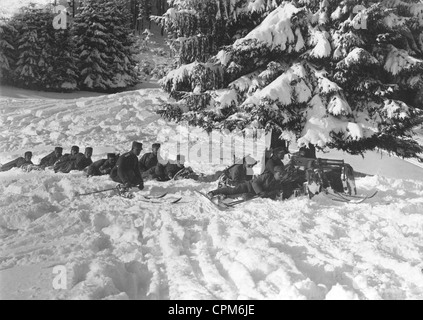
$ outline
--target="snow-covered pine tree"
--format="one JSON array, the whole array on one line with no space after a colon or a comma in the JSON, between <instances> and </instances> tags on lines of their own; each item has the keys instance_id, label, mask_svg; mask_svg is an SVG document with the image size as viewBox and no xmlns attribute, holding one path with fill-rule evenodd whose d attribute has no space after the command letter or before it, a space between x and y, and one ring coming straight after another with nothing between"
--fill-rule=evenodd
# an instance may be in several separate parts
<instances>
[{"instance_id":1,"label":"snow-covered pine tree","mask_svg":"<svg viewBox=\"0 0 423 320\"><path fill-rule=\"evenodd\" d=\"M1 19L0 24L0 81L3 83L13 83L14 77L14 72L16 61L16 47L17 31L15 27L10 19Z\"/></svg>"},{"instance_id":2,"label":"snow-covered pine tree","mask_svg":"<svg viewBox=\"0 0 423 320\"><path fill-rule=\"evenodd\" d=\"M53 68L49 75L52 81L51 86L55 91L73 91L78 89L78 72L76 64L77 59L70 29L59 29L54 31L54 46L52 49L52 60Z\"/></svg>"},{"instance_id":3,"label":"snow-covered pine tree","mask_svg":"<svg viewBox=\"0 0 423 320\"><path fill-rule=\"evenodd\" d=\"M37 8L32 3L27 7L21 8L21 13L13 17L17 32L17 42L16 46L18 53L18 59L16 63L15 76L15 83L21 86L38 89L49 88L49 84L54 81L49 75L52 69L52 47L54 44L54 30L52 23L54 17L53 13L45 9Z\"/></svg>"},{"instance_id":4,"label":"snow-covered pine tree","mask_svg":"<svg viewBox=\"0 0 423 320\"><path fill-rule=\"evenodd\" d=\"M421 94L423 87L423 2L416 0L359 1L355 0L298 0L282 2L276 9L271 7L258 26L243 37L224 47L215 55L205 62L195 62L184 64L161 80L163 88L180 101L176 104L166 105L160 112L164 117L202 127L206 129L244 129L248 127L271 129L280 132L282 139L297 142L299 146L313 145L319 148L337 148L353 154L380 148L404 157L414 157L423 151L423 147L411 138L413 128L423 122ZM269 1L263 0L244 1L246 7L258 10ZM168 12L168 19L176 17Z\"/></svg>"},{"instance_id":5,"label":"snow-covered pine tree","mask_svg":"<svg viewBox=\"0 0 423 320\"><path fill-rule=\"evenodd\" d=\"M142 23L141 27L142 29L147 28L145 27L151 28L151 22L150 17L152 13L152 0L137 0L138 2L139 10L138 14L138 18L141 22ZM145 22L147 22L147 25L144 25Z\"/></svg>"},{"instance_id":6,"label":"snow-covered pine tree","mask_svg":"<svg viewBox=\"0 0 423 320\"><path fill-rule=\"evenodd\" d=\"M228 45L238 38L242 37L249 31L259 24L269 11L275 8L283 0L205 0L201 1L193 0L168 0L170 7L164 15L160 17L152 17L162 25L171 39L170 43L179 53L179 62L182 64L188 64L196 61L205 62L212 56L217 53L222 45Z\"/></svg>"},{"instance_id":7,"label":"snow-covered pine tree","mask_svg":"<svg viewBox=\"0 0 423 320\"><path fill-rule=\"evenodd\" d=\"M112 91L134 85L138 80L138 73L136 67L137 62L134 57L135 55L135 39L131 29L131 17L129 9L125 0L87 0L80 8L75 17L72 27L75 39L75 50L79 59L77 64L80 78L80 87L87 90Z\"/></svg>"},{"instance_id":8,"label":"snow-covered pine tree","mask_svg":"<svg viewBox=\"0 0 423 320\"><path fill-rule=\"evenodd\" d=\"M56 30L53 26L53 20L55 16L50 6L38 7L34 5L22 8L20 13L9 20L5 26L6 30L4 39L8 44L6 53L9 55L11 61L8 82L22 87L46 90L65 91L76 89L76 75L75 60L71 50L72 46L69 30ZM13 53L16 58L10 57Z\"/></svg>"}]
</instances>

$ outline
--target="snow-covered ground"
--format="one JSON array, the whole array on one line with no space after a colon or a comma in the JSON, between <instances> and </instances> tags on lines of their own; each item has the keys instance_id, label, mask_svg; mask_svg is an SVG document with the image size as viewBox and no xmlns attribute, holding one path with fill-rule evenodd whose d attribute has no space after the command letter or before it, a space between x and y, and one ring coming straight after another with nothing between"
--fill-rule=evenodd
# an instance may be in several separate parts
<instances>
[{"instance_id":1,"label":"snow-covered ground","mask_svg":"<svg viewBox=\"0 0 423 320\"><path fill-rule=\"evenodd\" d=\"M19 12L19 9L22 7L27 6L31 3L36 5L37 6L43 6L50 3L54 3L54 0L1 0L0 5L0 17L10 17ZM56 2L60 4L60 0Z\"/></svg>"},{"instance_id":2,"label":"snow-covered ground","mask_svg":"<svg viewBox=\"0 0 423 320\"><path fill-rule=\"evenodd\" d=\"M423 299L423 170L403 160L369 152L364 159L333 152L320 157L344 159L360 172L373 175L357 179L358 193L367 194L378 189L378 195L362 204L347 204L333 201L321 195L311 199L300 197L281 202L262 199L253 200L230 211L218 211L193 190L209 191L217 184L192 181L146 182L145 190L136 192L134 200L121 198L112 191L85 196L77 196L81 193L109 188L115 185L107 176L86 178L82 173L56 174L51 171L26 173L17 168L0 174L0 299ZM3 88L0 103L0 163L4 163L32 149L34 164L56 146L63 146L66 153L74 143L80 147L93 146L95 160L104 157L107 152L126 152L134 139L143 142L145 153L153 142L162 142L162 152L171 158L177 154L171 148L175 124L164 121L153 111L168 98L160 89L144 89L112 95L100 95L84 93L58 96L32 93L24 95L11 88ZM183 197L179 204L165 205L144 202L142 195L166 192L168 198ZM191 162L191 166L198 172L211 173L223 166Z\"/></svg>"}]
</instances>

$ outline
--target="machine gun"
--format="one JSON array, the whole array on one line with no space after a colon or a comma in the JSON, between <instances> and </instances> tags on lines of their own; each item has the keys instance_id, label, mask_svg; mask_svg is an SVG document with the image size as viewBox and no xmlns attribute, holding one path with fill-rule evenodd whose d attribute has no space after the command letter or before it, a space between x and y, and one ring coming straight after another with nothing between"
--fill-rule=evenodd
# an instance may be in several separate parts
<instances>
[{"instance_id":1,"label":"machine gun","mask_svg":"<svg viewBox=\"0 0 423 320\"><path fill-rule=\"evenodd\" d=\"M307 158L292 154L290 164L299 170L303 171L305 176L306 181L304 187L307 193L307 185L309 185L313 182L321 184L323 189L332 188L333 191L340 193L357 194L353 168L343 160L318 158Z\"/></svg>"}]
</instances>

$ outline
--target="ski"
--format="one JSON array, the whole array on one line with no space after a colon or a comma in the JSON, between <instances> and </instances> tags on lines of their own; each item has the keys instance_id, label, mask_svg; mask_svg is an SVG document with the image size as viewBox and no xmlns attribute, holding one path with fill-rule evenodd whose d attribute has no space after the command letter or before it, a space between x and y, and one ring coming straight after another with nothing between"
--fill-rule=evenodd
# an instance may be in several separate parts
<instances>
[{"instance_id":1,"label":"ski","mask_svg":"<svg viewBox=\"0 0 423 320\"><path fill-rule=\"evenodd\" d=\"M258 196L254 196L254 197L247 199L241 199L233 201L228 203L223 203L227 206L233 207L234 206L242 203L247 202L254 199L258 198Z\"/></svg>"},{"instance_id":2,"label":"ski","mask_svg":"<svg viewBox=\"0 0 423 320\"><path fill-rule=\"evenodd\" d=\"M160 195L154 196L143 195L144 198L147 199L160 199L164 197L169 193L166 192Z\"/></svg>"},{"instance_id":3,"label":"ski","mask_svg":"<svg viewBox=\"0 0 423 320\"><path fill-rule=\"evenodd\" d=\"M172 199L168 199L160 201L148 200L149 199L145 199L147 200L141 199L141 201L149 203L160 204L175 204L182 200L182 197L178 197L180 198Z\"/></svg>"},{"instance_id":4,"label":"ski","mask_svg":"<svg viewBox=\"0 0 423 320\"><path fill-rule=\"evenodd\" d=\"M344 203L359 204L365 201L366 200L368 199L364 198L360 200L354 201L356 200L350 200L339 198L332 198L333 201L343 202Z\"/></svg>"},{"instance_id":5,"label":"ski","mask_svg":"<svg viewBox=\"0 0 423 320\"><path fill-rule=\"evenodd\" d=\"M356 204L359 204L364 202L369 199L374 197L378 192L379 191L375 191L375 192L367 196L362 197L358 198L351 198L349 199L344 196L339 194L340 193L336 193L337 198L332 198L332 200L340 202Z\"/></svg>"},{"instance_id":6,"label":"ski","mask_svg":"<svg viewBox=\"0 0 423 320\"><path fill-rule=\"evenodd\" d=\"M371 194L366 196L367 195L362 196L356 195L352 195L344 194L336 192L335 194L345 199L349 199L348 200L352 198L355 199L369 199L374 197L378 192L379 191L376 191Z\"/></svg>"},{"instance_id":7,"label":"ski","mask_svg":"<svg viewBox=\"0 0 423 320\"><path fill-rule=\"evenodd\" d=\"M219 210L222 211L224 211L231 207L223 203L217 203L213 202L210 198L206 197L208 196L202 192L198 191L199 190L194 190L195 192L199 194L206 199Z\"/></svg>"}]
</instances>

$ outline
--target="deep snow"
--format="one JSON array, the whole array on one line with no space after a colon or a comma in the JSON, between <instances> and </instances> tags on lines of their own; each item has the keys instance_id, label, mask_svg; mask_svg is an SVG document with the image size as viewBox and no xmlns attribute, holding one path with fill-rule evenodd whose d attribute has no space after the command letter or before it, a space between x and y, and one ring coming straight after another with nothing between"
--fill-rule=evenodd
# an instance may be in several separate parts
<instances>
[{"instance_id":1,"label":"deep snow","mask_svg":"<svg viewBox=\"0 0 423 320\"><path fill-rule=\"evenodd\" d=\"M209 191L217 184L191 181L147 182L145 191L135 192L135 199L122 199L112 191L88 196L76 196L80 193L109 188L115 185L108 177L86 178L82 173L56 174L51 171L25 173L18 169L0 173L0 299L419 299L423 299L423 175L422 164L415 161L408 162L382 153L368 152L364 158L333 151L318 157L345 159L355 170L368 175L357 179L358 193L365 194L378 190L375 197L361 204L347 204L335 202L321 195L311 199L302 197L280 202L258 199L242 205L231 211L221 212L196 195L194 190ZM160 118L153 110L168 97L156 85L148 82L141 85L141 90L111 95L82 92L67 94L38 92L0 86L0 163L5 163L32 149L35 164L56 146L62 146L67 153L73 144L94 147L94 160L102 158L109 152L126 152L132 140L143 141L146 153L155 141L163 143L162 154L172 158L177 154L171 147L175 125ZM165 191L169 192L168 198L183 197L178 205L160 205L144 202L142 194L158 194ZM0 15L9 15L28 0L2 0ZM197 171L209 174L224 166L194 162L187 163ZM58 276L66 273L66 283L58 281L67 289L57 289ZM422 142L423 129L417 138Z\"/></svg>"},{"instance_id":2,"label":"deep snow","mask_svg":"<svg viewBox=\"0 0 423 320\"><path fill-rule=\"evenodd\" d=\"M360 195L379 190L375 197L361 204L347 204L335 202L321 195L311 199L301 197L281 202L260 199L251 201L227 212L218 211L205 200L197 196L193 190L208 191L216 187L216 182L202 183L191 180L164 182L146 182L146 190L135 192L135 199L122 199L112 191L88 196L76 196L80 193L109 188L115 185L107 176L87 178L80 172L57 174L51 171L26 173L17 168L0 174L0 299L352 299L423 299L422 253L423 247L423 169L402 160L377 153L368 153L364 159L336 152L318 156L347 160L357 171L373 175L356 179ZM153 112L167 97L160 89L143 89L119 94L68 99L7 96L5 89L0 103L0 163L4 163L29 150L33 151L35 164L58 144L67 152L71 145L94 146L94 160L104 157L107 152L126 152L132 140L143 141L147 153L152 142L162 142L162 153L172 158L176 153L170 149L174 124L165 121ZM142 194L158 194L165 191L169 193L167 198L183 197L182 202L174 205L159 205L142 201ZM197 172L210 173L223 166L188 162ZM62 266L66 272L66 289L53 289Z\"/></svg>"}]
</instances>

